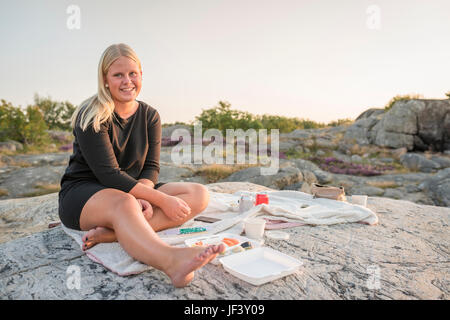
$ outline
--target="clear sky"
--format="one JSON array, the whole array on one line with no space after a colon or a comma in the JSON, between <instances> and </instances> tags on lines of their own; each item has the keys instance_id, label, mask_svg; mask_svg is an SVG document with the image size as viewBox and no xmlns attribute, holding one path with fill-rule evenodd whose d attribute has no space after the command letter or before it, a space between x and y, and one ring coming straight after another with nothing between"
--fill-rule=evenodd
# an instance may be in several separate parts
<instances>
[{"instance_id":1,"label":"clear sky","mask_svg":"<svg viewBox=\"0 0 450 320\"><path fill-rule=\"evenodd\" d=\"M258 114L269 114L303 118L324 122L345 118L355 118L369 107L383 107L394 95L416 93L428 98L443 98L450 89L450 18L450 1L446 0L372 0L164 0L90 1L74 0L10 1L0 0L0 98L22 106L32 103L35 94L78 104L97 91L97 67L101 54L111 43L128 43L137 53L143 65L143 87L138 98L158 109L164 123L193 120L202 110L216 106L220 100L231 102L232 108ZM79 9L79 17L67 8L75 4ZM78 20L80 28L74 29Z\"/></svg>"}]
</instances>

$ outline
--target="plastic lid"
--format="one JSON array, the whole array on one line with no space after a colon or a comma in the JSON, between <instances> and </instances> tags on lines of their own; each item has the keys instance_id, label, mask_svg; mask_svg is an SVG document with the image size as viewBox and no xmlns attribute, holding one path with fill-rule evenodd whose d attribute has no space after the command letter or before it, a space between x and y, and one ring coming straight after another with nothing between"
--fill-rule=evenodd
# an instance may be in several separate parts
<instances>
[{"instance_id":1,"label":"plastic lid","mask_svg":"<svg viewBox=\"0 0 450 320\"><path fill-rule=\"evenodd\" d=\"M267 231L265 234L267 237L272 239L279 240L288 240L290 236L289 235L288 233L280 231Z\"/></svg>"}]
</instances>

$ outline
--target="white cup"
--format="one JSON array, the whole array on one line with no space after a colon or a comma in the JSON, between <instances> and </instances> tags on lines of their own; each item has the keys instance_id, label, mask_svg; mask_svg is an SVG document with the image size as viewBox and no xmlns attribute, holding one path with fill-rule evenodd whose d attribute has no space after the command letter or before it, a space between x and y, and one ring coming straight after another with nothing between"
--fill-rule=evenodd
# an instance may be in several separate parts
<instances>
[{"instance_id":1,"label":"white cup","mask_svg":"<svg viewBox=\"0 0 450 320\"><path fill-rule=\"evenodd\" d=\"M354 204L360 205L365 207L367 206L367 202L368 196L366 195L352 195L351 198L351 203Z\"/></svg>"},{"instance_id":2,"label":"white cup","mask_svg":"<svg viewBox=\"0 0 450 320\"><path fill-rule=\"evenodd\" d=\"M245 234L250 238L257 239L261 239L263 236L266 222L264 219L258 218L253 218L245 220L244 225Z\"/></svg>"}]
</instances>

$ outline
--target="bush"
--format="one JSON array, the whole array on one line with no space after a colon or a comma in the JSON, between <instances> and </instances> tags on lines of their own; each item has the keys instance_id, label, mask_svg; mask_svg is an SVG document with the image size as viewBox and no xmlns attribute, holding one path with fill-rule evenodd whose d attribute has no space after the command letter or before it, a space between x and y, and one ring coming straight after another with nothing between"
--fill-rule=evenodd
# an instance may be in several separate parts
<instances>
[{"instance_id":1,"label":"bush","mask_svg":"<svg viewBox=\"0 0 450 320\"><path fill-rule=\"evenodd\" d=\"M420 99L424 97L420 94L409 94L407 95L398 95L392 98L385 107L385 111L387 111L391 109L394 104L398 101L409 100L416 99Z\"/></svg>"},{"instance_id":2,"label":"bush","mask_svg":"<svg viewBox=\"0 0 450 320\"><path fill-rule=\"evenodd\" d=\"M244 131L250 129L259 129L263 127L260 121L257 120L253 115L249 113L231 109L231 105L227 102L220 101L217 107L201 111L203 112L195 119L202 122L202 128L203 132L208 129L212 129L212 128L220 130L225 137L226 134L226 129L243 129Z\"/></svg>"},{"instance_id":3,"label":"bush","mask_svg":"<svg viewBox=\"0 0 450 320\"><path fill-rule=\"evenodd\" d=\"M20 108L16 107L2 99L0 107L0 141L13 140L26 144L40 144L47 140L48 136L46 132L48 128L44 120L44 117L41 110L36 106L28 106L24 113Z\"/></svg>"},{"instance_id":4,"label":"bush","mask_svg":"<svg viewBox=\"0 0 450 320\"><path fill-rule=\"evenodd\" d=\"M50 97L44 98L38 96L40 95L35 94L34 101L36 106L41 110L44 117L45 122L50 130L71 130L70 120L72 115L76 108L76 107L67 101L63 102L53 101Z\"/></svg>"},{"instance_id":5,"label":"bush","mask_svg":"<svg viewBox=\"0 0 450 320\"><path fill-rule=\"evenodd\" d=\"M231 109L231 103L220 101L219 106L206 110L202 110L202 113L195 119L202 122L203 131L214 128L220 130L225 136L226 132L226 129L241 129L245 131L249 129L267 129L270 134L271 129L278 129L282 133L287 133L297 129L304 129L321 128L327 126L324 124L305 119L293 118L283 117L285 116L265 115L260 116L245 112Z\"/></svg>"},{"instance_id":6,"label":"bush","mask_svg":"<svg viewBox=\"0 0 450 320\"><path fill-rule=\"evenodd\" d=\"M349 125L353 123L354 121L351 119L347 118L345 119L340 119L330 122L327 126L331 127L335 127L345 125Z\"/></svg>"}]
</instances>

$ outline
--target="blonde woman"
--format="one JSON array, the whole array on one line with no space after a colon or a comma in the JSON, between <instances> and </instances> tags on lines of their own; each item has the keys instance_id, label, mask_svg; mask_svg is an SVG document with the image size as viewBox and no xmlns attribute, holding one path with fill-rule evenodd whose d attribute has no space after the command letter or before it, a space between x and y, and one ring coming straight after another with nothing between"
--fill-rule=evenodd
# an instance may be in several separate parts
<instances>
[{"instance_id":1,"label":"blonde woman","mask_svg":"<svg viewBox=\"0 0 450 320\"><path fill-rule=\"evenodd\" d=\"M72 120L73 131L75 138L69 164L61 180L61 190L59 194L59 216L65 226L74 229L88 231L83 238L84 250L100 242L118 242L132 257L164 272L169 276L174 286L179 287L187 285L193 278L195 270L205 265L225 249L224 245L195 248L182 248L169 246L159 238L156 232L168 228L179 226L206 208L209 198L207 189L202 184L177 182L171 183L158 183L160 149L161 145L161 124L158 112L146 103L136 100L142 86L142 71L140 62L134 51L126 44L114 44L107 48L101 56L98 69L98 93L81 104L74 113Z\"/></svg>"}]
</instances>

